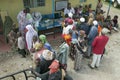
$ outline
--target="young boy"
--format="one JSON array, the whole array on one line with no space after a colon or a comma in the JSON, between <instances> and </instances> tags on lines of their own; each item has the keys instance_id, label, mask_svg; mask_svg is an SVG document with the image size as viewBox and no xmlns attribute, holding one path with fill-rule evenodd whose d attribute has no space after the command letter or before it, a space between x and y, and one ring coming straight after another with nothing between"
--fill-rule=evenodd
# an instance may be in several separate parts
<instances>
[{"instance_id":1,"label":"young boy","mask_svg":"<svg viewBox=\"0 0 120 80\"><path fill-rule=\"evenodd\" d=\"M118 16L116 14L112 20L113 24L113 29L116 31L118 31Z\"/></svg>"},{"instance_id":2,"label":"young boy","mask_svg":"<svg viewBox=\"0 0 120 80\"><path fill-rule=\"evenodd\" d=\"M21 53L22 57L26 57L25 54L26 56L25 47L25 42L23 37L21 33L19 32L17 33L18 37L18 50L20 55Z\"/></svg>"}]
</instances>

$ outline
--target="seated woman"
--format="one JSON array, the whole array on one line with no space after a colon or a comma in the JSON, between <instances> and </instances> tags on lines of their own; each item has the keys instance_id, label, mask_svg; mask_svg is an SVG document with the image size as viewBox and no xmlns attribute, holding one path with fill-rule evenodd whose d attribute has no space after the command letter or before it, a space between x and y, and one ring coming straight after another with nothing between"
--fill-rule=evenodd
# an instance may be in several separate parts
<instances>
[{"instance_id":1,"label":"seated woman","mask_svg":"<svg viewBox=\"0 0 120 80\"><path fill-rule=\"evenodd\" d=\"M111 16L109 14L106 19L104 21L104 27L105 27L110 30L110 35L111 33L112 27L112 23Z\"/></svg>"},{"instance_id":2,"label":"seated woman","mask_svg":"<svg viewBox=\"0 0 120 80\"><path fill-rule=\"evenodd\" d=\"M49 67L50 70L47 72L43 74L38 74L37 72L33 71L33 75L34 73L38 79L47 80L73 80L72 77L69 76L64 70L65 69L61 69L60 66L59 61L58 60L54 60Z\"/></svg>"},{"instance_id":3,"label":"seated woman","mask_svg":"<svg viewBox=\"0 0 120 80\"><path fill-rule=\"evenodd\" d=\"M40 56L35 60L36 64L36 72L39 72L37 73L42 74L50 70L48 69L50 68L48 68L54 59L53 52L50 51L46 49L44 49L43 51L42 49Z\"/></svg>"},{"instance_id":4,"label":"seated woman","mask_svg":"<svg viewBox=\"0 0 120 80\"><path fill-rule=\"evenodd\" d=\"M38 38L38 37L34 35L33 37L32 44L32 48L30 50L31 56L33 59L34 60L35 53L37 53L43 46L41 42Z\"/></svg>"}]
</instances>

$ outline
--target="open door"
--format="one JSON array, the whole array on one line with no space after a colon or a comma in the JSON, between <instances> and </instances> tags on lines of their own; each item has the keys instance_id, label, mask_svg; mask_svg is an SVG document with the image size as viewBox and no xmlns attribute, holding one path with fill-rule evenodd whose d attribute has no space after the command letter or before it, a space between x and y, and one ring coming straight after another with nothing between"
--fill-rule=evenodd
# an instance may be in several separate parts
<instances>
[{"instance_id":1,"label":"open door","mask_svg":"<svg viewBox=\"0 0 120 80\"><path fill-rule=\"evenodd\" d=\"M0 11L0 35L3 35L4 33L4 25L3 25L5 20L5 16L8 16L7 11Z\"/></svg>"},{"instance_id":2,"label":"open door","mask_svg":"<svg viewBox=\"0 0 120 80\"><path fill-rule=\"evenodd\" d=\"M3 25L2 29L4 40L6 43L7 41L7 36L11 29L12 29L13 21L9 15L8 15L7 11L0 11L2 21Z\"/></svg>"},{"instance_id":3,"label":"open door","mask_svg":"<svg viewBox=\"0 0 120 80\"><path fill-rule=\"evenodd\" d=\"M3 33L3 22L0 14L0 35L4 34Z\"/></svg>"}]
</instances>

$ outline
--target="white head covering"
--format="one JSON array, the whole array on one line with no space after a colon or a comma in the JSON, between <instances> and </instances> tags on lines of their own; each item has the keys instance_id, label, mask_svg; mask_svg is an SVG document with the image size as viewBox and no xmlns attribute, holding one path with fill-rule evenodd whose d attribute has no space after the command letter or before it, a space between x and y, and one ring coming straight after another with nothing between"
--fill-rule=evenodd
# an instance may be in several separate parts
<instances>
[{"instance_id":1,"label":"white head covering","mask_svg":"<svg viewBox=\"0 0 120 80\"><path fill-rule=\"evenodd\" d=\"M98 25L98 23L95 19L93 22L93 25Z\"/></svg>"},{"instance_id":2,"label":"white head covering","mask_svg":"<svg viewBox=\"0 0 120 80\"><path fill-rule=\"evenodd\" d=\"M46 60L52 60L53 58L53 52L52 52L49 50L44 50L42 54L43 58Z\"/></svg>"},{"instance_id":3,"label":"white head covering","mask_svg":"<svg viewBox=\"0 0 120 80\"><path fill-rule=\"evenodd\" d=\"M26 18L26 24L32 24L33 23L33 19L30 13L27 13Z\"/></svg>"},{"instance_id":4,"label":"white head covering","mask_svg":"<svg viewBox=\"0 0 120 80\"><path fill-rule=\"evenodd\" d=\"M81 17L80 20L80 22L85 22L85 18Z\"/></svg>"},{"instance_id":5,"label":"white head covering","mask_svg":"<svg viewBox=\"0 0 120 80\"><path fill-rule=\"evenodd\" d=\"M103 34L108 34L106 33L110 32L107 28L103 28L101 32Z\"/></svg>"},{"instance_id":6,"label":"white head covering","mask_svg":"<svg viewBox=\"0 0 120 80\"><path fill-rule=\"evenodd\" d=\"M32 46L32 42L34 34L36 36L38 36L37 33L31 25L27 25L26 28L28 31L26 33L26 41L28 50L30 50Z\"/></svg>"},{"instance_id":7,"label":"white head covering","mask_svg":"<svg viewBox=\"0 0 120 80\"><path fill-rule=\"evenodd\" d=\"M68 15L71 19L73 16L73 15L70 11L70 13L68 13Z\"/></svg>"}]
</instances>

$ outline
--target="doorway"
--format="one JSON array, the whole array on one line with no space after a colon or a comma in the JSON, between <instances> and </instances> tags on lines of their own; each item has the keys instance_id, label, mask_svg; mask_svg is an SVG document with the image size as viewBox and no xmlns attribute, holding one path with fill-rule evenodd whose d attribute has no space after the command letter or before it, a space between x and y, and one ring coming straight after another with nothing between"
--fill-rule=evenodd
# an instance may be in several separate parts
<instances>
[{"instance_id":1,"label":"doorway","mask_svg":"<svg viewBox=\"0 0 120 80\"><path fill-rule=\"evenodd\" d=\"M3 34L3 22L1 17L1 13L0 15L0 35Z\"/></svg>"}]
</instances>

